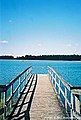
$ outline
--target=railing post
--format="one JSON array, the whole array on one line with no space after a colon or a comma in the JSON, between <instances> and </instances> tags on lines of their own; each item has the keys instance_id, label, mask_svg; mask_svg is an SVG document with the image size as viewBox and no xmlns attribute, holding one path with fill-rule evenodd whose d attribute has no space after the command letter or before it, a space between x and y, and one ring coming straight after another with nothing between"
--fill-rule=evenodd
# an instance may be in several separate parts
<instances>
[{"instance_id":1,"label":"railing post","mask_svg":"<svg viewBox=\"0 0 81 120\"><path fill-rule=\"evenodd\" d=\"M4 119L5 120L6 118L6 90L4 93L4 117L3 115Z\"/></svg>"},{"instance_id":2,"label":"railing post","mask_svg":"<svg viewBox=\"0 0 81 120\"><path fill-rule=\"evenodd\" d=\"M56 89L56 73L55 75L55 91Z\"/></svg>"},{"instance_id":3,"label":"railing post","mask_svg":"<svg viewBox=\"0 0 81 120\"><path fill-rule=\"evenodd\" d=\"M58 90L60 96L60 78L59 80L59 92Z\"/></svg>"},{"instance_id":4,"label":"railing post","mask_svg":"<svg viewBox=\"0 0 81 120\"><path fill-rule=\"evenodd\" d=\"M29 70L28 68L28 77L30 77Z\"/></svg>"},{"instance_id":5,"label":"railing post","mask_svg":"<svg viewBox=\"0 0 81 120\"><path fill-rule=\"evenodd\" d=\"M31 73L30 76L32 73L32 67L30 68L31 70L30 69Z\"/></svg>"},{"instance_id":6,"label":"railing post","mask_svg":"<svg viewBox=\"0 0 81 120\"><path fill-rule=\"evenodd\" d=\"M27 69L25 76L26 74L26 82L27 84L28 75L28 71Z\"/></svg>"},{"instance_id":7,"label":"railing post","mask_svg":"<svg viewBox=\"0 0 81 120\"><path fill-rule=\"evenodd\" d=\"M71 120L73 120L73 95L71 91Z\"/></svg>"},{"instance_id":8,"label":"railing post","mask_svg":"<svg viewBox=\"0 0 81 120\"><path fill-rule=\"evenodd\" d=\"M1 91L0 93L0 103L1 101Z\"/></svg>"},{"instance_id":9,"label":"railing post","mask_svg":"<svg viewBox=\"0 0 81 120\"><path fill-rule=\"evenodd\" d=\"M2 96L3 96L1 92L0 93L0 101L3 106L3 100Z\"/></svg>"},{"instance_id":10,"label":"railing post","mask_svg":"<svg viewBox=\"0 0 81 120\"><path fill-rule=\"evenodd\" d=\"M48 70L49 78L50 80L50 70L48 66Z\"/></svg>"},{"instance_id":11,"label":"railing post","mask_svg":"<svg viewBox=\"0 0 81 120\"><path fill-rule=\"evenodd\" d=\"M67 112L67 102L65 98L65 108ZM65 96L67 99L67 90L65 86Z\"/></svg>"},{"instance_id":12,"label":"railing post","mask_svg":"<svg viewBox=\"0 0 81 120\"><path fill-rule=\"evenodd\" d=\"M24 78L26 81L26 73L24 73ZM23 82L23 86L24 88L24 83L27 83L25 82L27 81Z\"/></svg>"},{"instance_id":13,"label":"railing post","mask_svg":"<svg viewBox=\"0 0 81 120\"><path fill-rule=\"evenodd\" d=\"M28 75L29 73L29 68L28 70Z\"/></svg>"},{"instance_id":14,"label":"railing post","mask_svg":"<svg viewBox=\"0 0 81 120\"><path fill-rule=\"evenodd\" d=\"M51 83L52 81L52 70L51 72Z\"/></svg>"},{"instance_id":15,"label":"railing post","mask_svg":"<svg viewBox=\"0 0 81 120\"><path fill-rule=\"evenodd\" d=\"M75 107L76 113L77 111L80 115L80 106L79 95L76 95L75 98Z\"/></svg>"},{"instance_id":16,"label":"railing post","mask_svg":"<svg viewBox=\"0 0 81 120\"><path fill-rule=\"evenodd\" d=\"M49 70L50 76L50 81L51 79L51 70Z\"/></svg>"},{"instance_id":17,"label":"railing post","mask_svg":"<svg viewBox=\"0 0 81 120\"><path fill-rule=\"evenodd\" d=\"M19 86L18 92L18 97L20 94L20 88ZM19 84L20 86L20 76L19 78Z\"/></svg>"},{"instance_id":18,"label":"railing post","mask_svg":"<svg viewBox=\"0 0 81 120\"><path fill-rule=\"evenodd\" d=\"M28 73L28 69L26 72L26 77Z\"/></svg>"},{"instance_id":19,"label":"railing post","mask_svg":"<svg viewBox=\"0 0 81 120\"><path fill-rule=\"evenodd\" d=\"M52 85L53 83L53 71L52 73Z\"/></svg>"},{"instance_id":20,"label":"railing post","mask_svg":"<svg viewBox=\"0 0 81 120\"><path fill-rule=\"evenodd\" d=\"M14 95L13 94L13 83L11 86L11 94L10 92L11 95L10 96ZM12 108L13 100L12 98L10 101L10 108Z\"/></svg>"}]
</instances>

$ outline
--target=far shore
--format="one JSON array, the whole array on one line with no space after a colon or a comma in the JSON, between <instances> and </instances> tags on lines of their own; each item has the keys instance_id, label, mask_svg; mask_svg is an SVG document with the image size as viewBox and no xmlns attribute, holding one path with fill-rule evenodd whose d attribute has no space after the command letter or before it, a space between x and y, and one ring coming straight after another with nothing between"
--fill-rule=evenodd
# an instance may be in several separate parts
<instances>
[{"instance_id":1,"label":"far shore","mask_svg":"<svg viewBox=\"0 0 81 120\"><path fill-rule=\"evenodd\" d=\"M81 55L39 55L41 56L30 55L20 56L22 57L19 56L15 58L14 56L10 56L6 55L8 56L4 55L6 56L0 56L0 59L13 60L56 60L60 61L58 60L67 61L75 61L80 62L81 60Z\"/></svg>"},{"instance_id":2,"label":"far shore","mask_svg":"<svg viewBox=\"0 0 81 120\"><path fill-rule=\"evenodd\" d=\"M51 59L53 60L47 59L17 59L13 58L15 59L0 59L1 60L19 60L23 61L23 62L27 60L32 60L30 61L35 60L39 60L43 61L43 60L56 61L70 61L77 62L81 62L81 60L61 60L59 59L55 60Z\"/></svg>"}]
</instances>

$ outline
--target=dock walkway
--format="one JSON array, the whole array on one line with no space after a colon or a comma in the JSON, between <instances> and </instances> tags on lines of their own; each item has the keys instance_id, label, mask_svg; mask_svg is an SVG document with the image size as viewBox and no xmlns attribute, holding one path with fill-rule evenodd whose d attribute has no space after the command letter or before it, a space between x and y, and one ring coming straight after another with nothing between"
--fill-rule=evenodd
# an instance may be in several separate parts
<instances>
[{"instance_id":1,"label":"dock walkway","mask_svg":"<svg viewBox=\"0 0 81 120\"><path fill-rule=\"evenodd\" d=\"M57 98L57 97L56 93L55 93L52 85L50 80L49 79L49 75L47 74L38 74L38 77L37 84L34 96L31 107L30 112L30 120L50 120L63 119L65 117L65 113L63 108L59 102Z\"/></svg>"},{"instance_id":2,"label":"dock walkway","mask_svg":"<svg viewBox=\"0 0 81 120\"><path fill-rule=\"evenodd\" d=\"M8 120L36 120L52 120L61 119L65 117L64 109L63 108L59 102L57 98L57 97L56 93L55 93L52 85L50 80L49 79L49 75L47 74L38 74L36 75L32 75L31 79L27 83L25 86L25 87L23 91L20 96L19 100L15 106L11 114L8 118Z\"/></svg>"}]
</instances>

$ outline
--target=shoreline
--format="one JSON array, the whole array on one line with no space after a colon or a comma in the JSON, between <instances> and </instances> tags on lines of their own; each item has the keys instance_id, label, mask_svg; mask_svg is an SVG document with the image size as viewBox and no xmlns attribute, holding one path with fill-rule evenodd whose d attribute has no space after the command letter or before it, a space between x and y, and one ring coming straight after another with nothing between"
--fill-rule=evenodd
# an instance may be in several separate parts
<instances>
[{"instance_id":1,"label":"shoreline","mask_svg":"<svg viewBox=\"0 0 81 120\"><path fill-rule=\"evenodd\" d=\"M81 62L81 60L66 60L62 59L64 60L60 59L19 59L13 58L15 59L0 59L1 60L23 60L21 61L32 60L30 61L34 60L32 61L37 60L41 60L41 61L45 60L46 62L46 60L53 61L72 61L77 62Z\"/></svg>"}]
</instances>

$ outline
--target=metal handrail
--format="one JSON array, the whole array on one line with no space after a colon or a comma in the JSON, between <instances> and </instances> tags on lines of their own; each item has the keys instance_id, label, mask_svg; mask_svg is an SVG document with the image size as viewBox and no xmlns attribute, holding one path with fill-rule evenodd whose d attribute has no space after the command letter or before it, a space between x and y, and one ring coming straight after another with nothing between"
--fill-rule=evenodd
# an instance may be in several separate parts
<instances>
[{"instance_id":1,"label":"metal handrail","mask_svg":"<svg viewBox=\"0 0 81 120\"><path fill-rule=\"evenodd\" d=\"M0 102L1 100L1 94L3 93L4 94L3 97L3 106L4 107L0 108L0 115L3 114L5 115L3 115L5 120L7 112L7 109L6 111L8 103L10 103L10 110L12 108L12 104L13 100L12 101L13 97L18 90L18 96L21 94L19 93L23 90L20 90L20 86L25 82L27 82L27 80L31 77L32 73L32 66L31 66L27 68L13 79L7 84L5 85L0 85ZM15 88L14 90L13 87L14 86L15 82L18 82L18 84ZM10 96L7 95L7 91L9 90L10 94ZM19 78L23 77L25 78L22 78L22 80Z\"/></svg>"},{"instance_id":2,"label":"metal handrail","mask_svg":"<svg viewBox=\"0 0 81 120\"><path fill-rule=\"evenodd\" d=\"M6 86L8 89L10 85L11 87L11 83L12 84L21 76L28 70L32 67L31 66L27 68L18 75L7 84L6 85Z\"/></svg>"},{"instance_id":3,"label":"metal handrail","mask_svg":"<svg viewBox=\"0 0 81 120\"><path fill-rule=\"evenodd\" d=\"M81 110L80 106L81 108L80 104L81 102L79 98L79 97L81 94L81 87L80 86L78 87L74 87L62 78L61 75L60 75L52 68L48 66L48 70L49 76L51 81L54 86L55 92L57 93L58 97L62 103L62 104L65 108L67 113L68 113L68 105L70 109L70 116L72 120L73 118L74 117L79 120L80 118L81 120L81 113L80 108ZM61 94L64 98L64 102L62 102L62 99ZM70 97L71 96L69 100L68 95L68 90L69 92ZM62 84L63 86L61 86L61 82ZM58 82L57 80L58 78ZM64 90L63 89L64 86Z\"/></svg>"}]
</instances>

